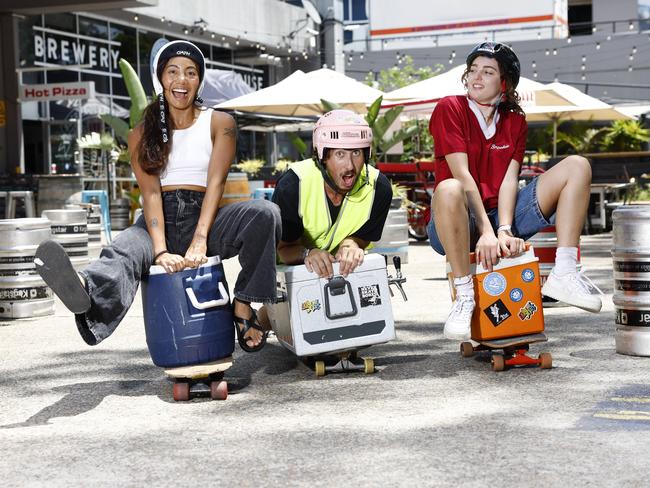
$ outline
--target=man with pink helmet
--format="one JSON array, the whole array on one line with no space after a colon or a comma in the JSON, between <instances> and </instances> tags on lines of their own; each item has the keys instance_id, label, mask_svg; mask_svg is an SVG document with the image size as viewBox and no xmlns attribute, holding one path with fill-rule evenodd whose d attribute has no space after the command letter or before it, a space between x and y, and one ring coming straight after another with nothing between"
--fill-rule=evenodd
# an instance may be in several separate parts
<instances>
[{"instance_id":1,"label":"man with pink helmet","mask_svg":"<svg viewBox=\"0 0 650 488\"><path fill-rule=\"evenodd\" d=\"M332 110L320 117L313 130L314 154L312 158L292 164L289 169L278 182L272 200L280 206L282 222L282 235L278 248L278 256L284 264L305 264L308 270L316 273L321 277L331 277L333 273L332 262L339 261L342 276L346 276L364 261L364 251L372 241L380 240L392 196L392 189L388 179L368 163L371 156L372 131L363 117L348 110Z\"/></svg>"}]
</instances>

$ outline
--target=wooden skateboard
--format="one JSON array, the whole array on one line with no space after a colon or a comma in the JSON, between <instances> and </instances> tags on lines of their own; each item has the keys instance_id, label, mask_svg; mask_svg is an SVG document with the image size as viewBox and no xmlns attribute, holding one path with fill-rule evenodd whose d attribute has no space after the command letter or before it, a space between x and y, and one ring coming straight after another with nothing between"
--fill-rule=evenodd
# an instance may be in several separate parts
<instances>
[{"instance_id":1,"label":"wooden skateboard","mask_svg":"<svg viewBox=\"0 0 650 488\"><path fill-rule=\"evenodd\" d=\"M232 366L233 362L232 356L212 362L168 369L164 369L166 375L174 380L173 391L173 399L176 401L186 401L193 397L202 396L208 396L214 400L225 400L228 395L228 391L227 382L223 380L224 372Z\"/></svg>"},{"instance_id":2,"label":"wooden skateboard","mask_svg":"<svg viewBox=\"0 0 650 488\"><path fill-rule=\"evenodd\" d=\"M328 373L345 373L361 371L367 374L375 373L374 360L369 357L363 358L358 356L358 351L357 349L322 355L315 357L305 357L301 359L309 366L313 362L313 368L317 377L325 376ZM327 364L333 362L332 358L339 360L334 364Z\"/></svg>"},{"instance_id":3,"label":"wooden skateboard","mask_svg":"<svg viewBox=\"0 0 650 488\"><path fill-rule=\"evenodd\" d=\"M536 365L543 369L548 369L552 368L552 357L550 353L544 352L536 358L528 356L529 345L533 343L542 342L547 342L547 337L542 333L538 334L527 335L505 338L479 341L475 340L473 341L479 344L475 346L470 342L462 342L460 346L460 352L463 357L470 357L477 351L486 351L502 350L504 354L496 353L492 353L491 362L493 371L503 371L509 366L532 365Z\"/></svg>"}]
</instances>

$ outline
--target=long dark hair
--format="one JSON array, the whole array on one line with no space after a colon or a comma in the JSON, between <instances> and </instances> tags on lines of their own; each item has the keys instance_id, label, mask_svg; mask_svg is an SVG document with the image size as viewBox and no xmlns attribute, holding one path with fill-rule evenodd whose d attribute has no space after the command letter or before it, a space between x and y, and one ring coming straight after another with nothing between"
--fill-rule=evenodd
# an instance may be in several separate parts
<instances>
[{"instance_id":1,"label":"long dark hair","mask_svg":"<svg viewBox=\"0 0 650 488\"><path fill-rule=\"evenodd\" d=\"M500 75L502 80L505 80L506 89L505 92L505 97L499 102L498 109L503 112L515 112L525 117L525 114L519 103L521 99L515 88L512 84L512 80L505 74L509 72L503 67L501 62L497 59L499 66ZM467 66L461 77L464 86L467 87L467 79L471 66Z\"/></svg>"},{"instance_id":2,"label":"long dark hair","mask_svg":"<svg viewBox=\"0 0 650 488\"><path fill-rule=\"evenodd\" d=\"M165 170L172 145L172 138L170 137L167 143L163 143L162 133L160 123L160 114L159 101L156 99L146 107L143 113L142 128L142 136L140 144L138 148L138 159L141 167L147 174L154 175L159 175ZM165 118L167 122L168 133L171 135L174 128L174 124L173 120L169 115L168 105L165 98L164 104L165 108Z\"/></svg>"}]
</instances>

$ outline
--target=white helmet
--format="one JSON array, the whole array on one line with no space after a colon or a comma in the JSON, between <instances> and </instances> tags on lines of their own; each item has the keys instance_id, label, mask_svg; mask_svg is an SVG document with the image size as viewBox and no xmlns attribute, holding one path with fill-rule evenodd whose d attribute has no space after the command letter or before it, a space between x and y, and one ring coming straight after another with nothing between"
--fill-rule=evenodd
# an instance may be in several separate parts
<instances>
[{"instance_id":1,"label":"white helmet","mask_svg":"<svg viewBox=\"0 0 650 488\"><path fill-rule=\"evenodd\" d=\"M339 148L344 149L371 148L373 136L372 131L365 119L361 116L349 110L336 109L322 115L317 121L313 130L313 145L317 152L318 159L322 161L325 148Z\"/></svg>"}]
</instances>

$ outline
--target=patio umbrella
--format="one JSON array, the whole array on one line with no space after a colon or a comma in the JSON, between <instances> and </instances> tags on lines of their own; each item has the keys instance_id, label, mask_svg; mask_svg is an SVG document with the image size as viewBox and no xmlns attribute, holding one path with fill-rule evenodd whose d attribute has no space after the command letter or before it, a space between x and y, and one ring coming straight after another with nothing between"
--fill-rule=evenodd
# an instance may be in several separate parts
<instances>
[{"instance_id":1,"label":"patio umbrella","mask_svg":"<svg viewBox=\"0 0 650 488\"><path fill-rule=\"evenodd\" d=\"M545 85L545 89L552 91L565 99L568 103L556 105L535 105L523 107L526 113L526 118L528 122L541 121L551 121L553 125L553 157L557 156L557 125L562 120L603 121L632 119L633 117L625 114L608 104L596 98L592 97L569 85L555 82Z\"/></svg>"},{"instance_id":2,"label":"patio umbrella","mask_svg":"<svg viewBox=\"0 0 650 488\"><path fill-rule=\"evenodd\" d=\"M384 93L333 70L324 68L307 73L298 70L283 80L271 86L216 105L215 108L280 115L297 116L308 116L321 115L324 111L320 100L323 99L359 113L365 113L369 105Z\"/></svg>"}]
</instances>

